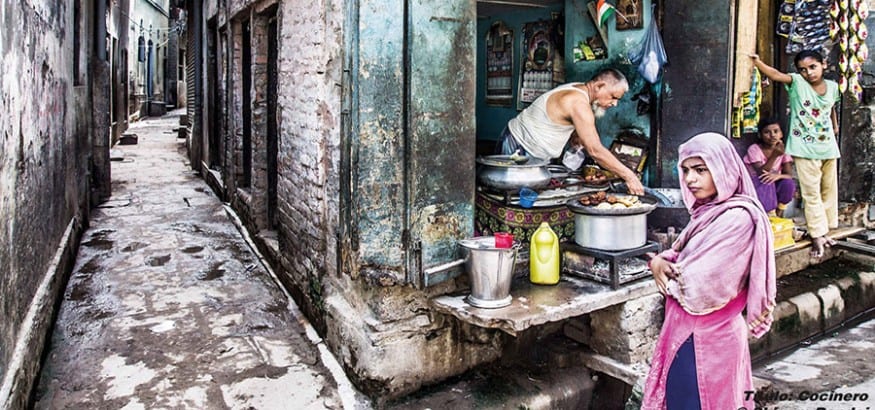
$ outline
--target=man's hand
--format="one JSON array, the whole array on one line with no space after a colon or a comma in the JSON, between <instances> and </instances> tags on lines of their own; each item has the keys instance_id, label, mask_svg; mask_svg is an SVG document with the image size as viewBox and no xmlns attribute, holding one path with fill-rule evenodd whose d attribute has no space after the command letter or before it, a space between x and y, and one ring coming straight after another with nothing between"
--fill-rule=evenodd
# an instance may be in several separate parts
<instances>
[{"instance_id":1,"label":"man's hand","mask_svg":"<svg viewBox=\"0 0 875 410\"><path fill-rule=\"evenodd\" d=\"M637 177L633 176L625 180L626 185L629 193L636 195L644 195L644 186Z\"/></svg>"}]
</instances>

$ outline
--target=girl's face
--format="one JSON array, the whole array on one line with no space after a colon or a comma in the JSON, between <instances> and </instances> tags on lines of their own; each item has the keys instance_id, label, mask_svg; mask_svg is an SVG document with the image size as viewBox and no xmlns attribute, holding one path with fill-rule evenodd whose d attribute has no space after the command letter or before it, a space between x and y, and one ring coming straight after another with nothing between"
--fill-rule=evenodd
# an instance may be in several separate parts
<instances>
[{"instance_id":1,"label":"girl's face","mask_svg":"<svg viewBox=\"0 0 875 410\"><path fill-rule=\"evenodd\" d=\"M779 124L771 124L766 126L760 130L760 136L762 140L766 145L771 147L775 146L778 142L782 140L783 136L781 129Z\"/></svg>"},{"instance_id":2,"label":"girl's face","mask_svg":"<svg viewBox=\"0 0 875 410\"><path fill-rule=\"evenodd\" d=\"M813 57L806 57L799 61L797 65L797 69L800 75L809 83L817 83L822 80L825 67L824 64Z\"/></svg>"},{"instance_id":3,"label":"girl's face","mask_svg":"<svg viewBox=\"0 0 875 410\"><path fill-rule=\"evenodd\" d=\"M697 200L706 200L712 198L717 194L717 190L710 172L704 161L701 157L691 157L686 159L681 163L681 167L683 182L693 194Z\"/></svg>"}]
</instances>

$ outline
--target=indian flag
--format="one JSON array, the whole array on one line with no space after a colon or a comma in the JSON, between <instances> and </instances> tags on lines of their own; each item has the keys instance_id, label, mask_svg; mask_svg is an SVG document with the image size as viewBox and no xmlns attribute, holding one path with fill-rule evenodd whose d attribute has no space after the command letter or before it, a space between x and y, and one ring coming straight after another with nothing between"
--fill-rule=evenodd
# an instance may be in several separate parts
<instances>
[{"instance_id":1,"label":"indian flag","mask_svg":"<svg viewBox=\"0 0 875 410\"><path fill-rule=\"evenodd\" d=\"M597 14L598 22L600 26L604 26L608 18L614 15L615 9L616 0L597 0Z\"/></svg>"}]
</instances>

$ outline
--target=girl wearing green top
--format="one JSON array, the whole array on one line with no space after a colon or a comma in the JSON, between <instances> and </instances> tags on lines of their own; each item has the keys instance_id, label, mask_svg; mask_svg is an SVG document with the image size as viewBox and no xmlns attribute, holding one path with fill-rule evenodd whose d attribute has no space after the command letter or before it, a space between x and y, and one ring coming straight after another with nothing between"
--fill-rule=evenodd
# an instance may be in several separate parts
<instances>
[{"instance_id":1,"label":"girl wearing green top","mask_svg":"<svg viewBox=\"0 0 875 410\"><path fill-rule=\"evenodd\" d=\"M826 65L823 57L818 51L806 50L796 55L794 61L798 73L784 73L762 62L757 54L750 55L755 66L766 76L773 81L785 84L787 90L790 109L790 130L787 140L785 152L793 157L804 205L804 212L809 234L812 239L812 256L818 258L823 255L824 248L832 245L836 242L827 235L829 229L838 227L837 160L840 156L837 138L838 125L835 105L841 100L837 83L823 78Z\"/></svg>"}]
</instances>

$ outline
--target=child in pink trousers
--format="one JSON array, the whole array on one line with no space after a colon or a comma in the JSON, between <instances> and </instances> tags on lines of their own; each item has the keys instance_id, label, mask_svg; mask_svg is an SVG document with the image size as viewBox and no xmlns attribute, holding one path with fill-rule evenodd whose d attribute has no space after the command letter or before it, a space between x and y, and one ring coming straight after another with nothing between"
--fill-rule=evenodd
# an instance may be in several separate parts
<instances>
[{"instance_id":1,"label":"child in pink trousers","mask_svg":"<svg viewBox=\"0 0 875 410\"><path fill-rule=\"evenodd\" d=\"M743 159L750 169L752 179L758 198L764 209L770 215L783 217L783 212L795 194L796 186L792 176L792 157L784 152L783 133L777 118L764 118L759 122L758 129L759 141L750 145Z\"/></svg>"}]
</instances>

